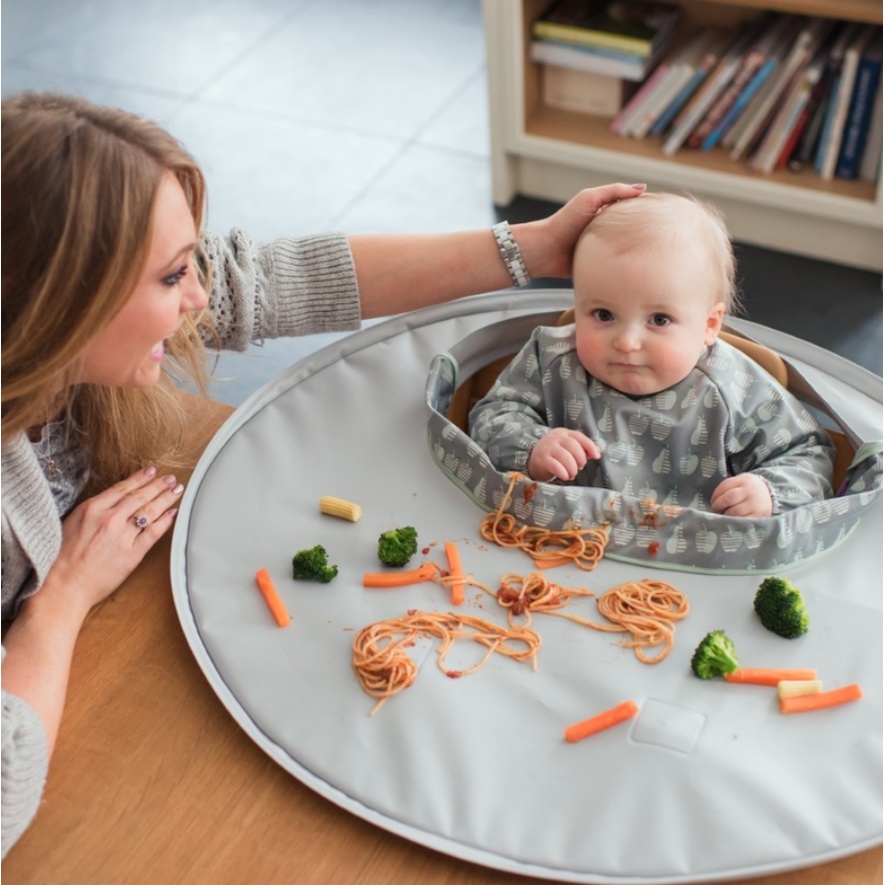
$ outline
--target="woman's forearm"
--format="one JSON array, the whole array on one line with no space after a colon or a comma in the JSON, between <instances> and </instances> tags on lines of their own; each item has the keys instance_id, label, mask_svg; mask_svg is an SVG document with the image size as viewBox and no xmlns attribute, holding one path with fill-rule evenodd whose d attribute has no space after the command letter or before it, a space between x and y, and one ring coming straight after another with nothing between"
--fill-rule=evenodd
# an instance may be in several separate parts
<instances>
[{"instance_id":1,"label":"woman's forearm","mask_svg":"<svg viewBox=\"0 0 885 885\"><path fill-rule=\"evenodd\" d=\"M350 237L349 241L357 273L362 317L367 318L391 315L470 295L508 287L512 283L490 229L436 235L371 235Z\"/></svg>"},{"instance_id":2,"label":"woman's forearm","mask_svg":"<svg viewBox=\"0 0 885 885\"><path fill-rule=\"evenodd\" d=\"M360 290L362 317L373 318L416 309L440 302L508 287L514 285L491 228L436 235L401 235L352 236L349 240ZM646 186L617 183L581 191L560 209L547 218L513 225L511 230L530 278L563 278L571 275L571 263L577 239L596 214L609 203L640 196Z\"/></svg>"},{"instance_id":3,"label":"woman's forearm","mask_svg":"<svg viewBox=\"0 0 885 885\"><path fill-rule=\"evenodd\" d=\"M39 591L24 602L18 616L9 628L4 639L5 656L2 668L2 686L5 691L18 697L34 710L44 727L48 752L51 756L58 733L64 707L75 643L88 610L62 593L54 593L48 577L47 582Z\"/></svg>"}]
</instances>

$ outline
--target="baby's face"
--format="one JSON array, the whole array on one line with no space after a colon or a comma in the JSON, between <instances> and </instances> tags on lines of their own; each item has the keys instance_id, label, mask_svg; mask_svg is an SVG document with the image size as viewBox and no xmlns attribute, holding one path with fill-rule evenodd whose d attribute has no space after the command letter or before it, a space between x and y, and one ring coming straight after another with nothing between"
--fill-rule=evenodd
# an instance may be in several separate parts
<instances>
[{"instance_id":1,"label":"baby's face","mask_svg":"<svg viewBox=\"0 0 885 885\"><path fill-rule=\"evenodd\" d=\"M720 330L724 309L722 302L714 302L714 277L703 249L657 248L617 252L607 244L588 236L580 245L574 273L577 352L582 365L593 376L607 385L632 396L650 395L671 387L686 377L697 362L705 347L715 340Z\"/></svg>"}]
</instances>

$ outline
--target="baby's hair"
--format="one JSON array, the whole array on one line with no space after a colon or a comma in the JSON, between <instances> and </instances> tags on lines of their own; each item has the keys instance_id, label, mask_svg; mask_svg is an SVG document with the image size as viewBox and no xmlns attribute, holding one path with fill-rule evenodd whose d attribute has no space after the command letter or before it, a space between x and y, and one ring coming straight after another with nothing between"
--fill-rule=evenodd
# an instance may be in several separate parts
<instances>
[{"instance_id":1,"label":"baby's hair","mask_svg":"<svg viewBox=\"0 0 885 885\"><path fill-rule=\"evenodd\" d=\"M611 204L598 213L582 234L582 238L591 237L612 244L620 253L655 246L670 246L677 248L690 244L707 250L712 267L718 270L718 290L714 300L724 302L726 314L733 313L738 305L736 281L736 262L729 235L721 212L714 206L691 195L681 195L670 193L646 193L639 197Z\"/></svg>"}]
</instances>

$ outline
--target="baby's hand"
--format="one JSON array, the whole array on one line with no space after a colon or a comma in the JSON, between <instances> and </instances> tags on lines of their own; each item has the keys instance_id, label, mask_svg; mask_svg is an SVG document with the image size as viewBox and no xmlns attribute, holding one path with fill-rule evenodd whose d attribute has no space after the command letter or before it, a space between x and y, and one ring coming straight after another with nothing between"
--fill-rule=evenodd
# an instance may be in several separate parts
<instances>
[{"instance_id":1,"label":"baby's hand","mask_svg":"<svg viewBox=\"0 0 885 885\"><path fill-rule=\"evenodd\" d=\"M565 481L571 481L590 459L598 459L601 453L594 441L580 431L564 428L554 428L538 441L531 453L527 466L529 476L533 479L543 481L558 479Z\"/></svg>"},{"instance_id":2,"label":"baby's hand","mask_svg":"<svg viewBox=\"0 0 885 885\"><path fill-rule=\"evenodd\" d=\"M712 494L711 505L715 512L730 516L763 518L772 516L773 505L767 484L759 477L751 473L744 473L724 479Z\"/></svg>"}]
</instances>

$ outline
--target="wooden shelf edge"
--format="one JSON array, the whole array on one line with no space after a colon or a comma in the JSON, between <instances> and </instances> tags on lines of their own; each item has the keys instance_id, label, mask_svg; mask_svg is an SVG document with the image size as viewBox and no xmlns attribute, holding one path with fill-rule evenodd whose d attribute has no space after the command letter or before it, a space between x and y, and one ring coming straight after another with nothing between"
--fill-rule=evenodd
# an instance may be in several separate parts
<instances>
[{"instance_id":1,"label":"wooden shelf edge","mask_svg":"<svg viewBox=\"0 0 885 885\"><path fill-rule=\"evenodd\" d=\"M544 140L548 153L573 151L576 158L582 154L597 159L609 153L611 161L660 165L662 169L669 168L678 173L696 171L701 174L713 173L733 179L735 183L754 190L772 184L784 186L809 197L812 206L820 196L846 201L842 209L848 212L869 209L869 223L881 225L881 208L877 204L877 187L874 183L861 181L825 180L812 171L795 173L782 169L766 176L746 170L741 162L732 160L721 150L706 152L684 149L671 156L664 156L657 140L624 138L608 132L608 120L540 106L525 123L524 136Z\"/></svg>"}]
</instances>

